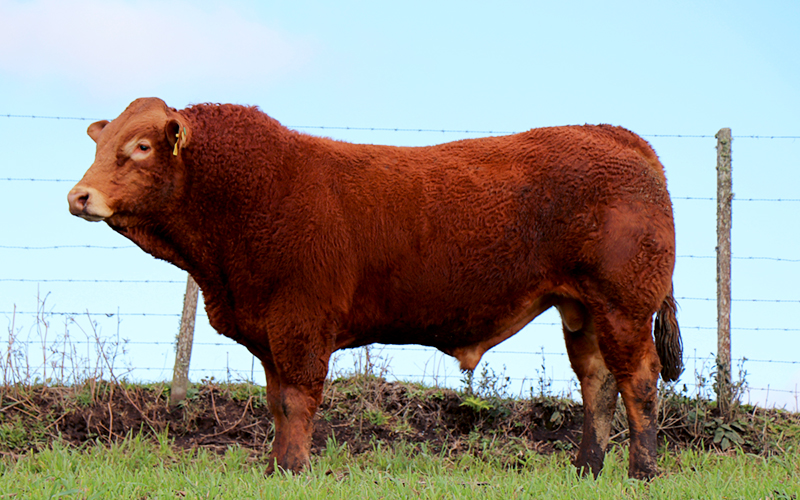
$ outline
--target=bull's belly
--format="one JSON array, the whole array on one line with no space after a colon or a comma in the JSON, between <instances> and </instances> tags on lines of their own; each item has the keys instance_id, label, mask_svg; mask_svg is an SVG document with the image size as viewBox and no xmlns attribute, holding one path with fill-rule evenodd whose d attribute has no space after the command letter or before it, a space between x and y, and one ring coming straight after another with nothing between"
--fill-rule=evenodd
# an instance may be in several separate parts
<instances>
[{"instance_id":1,"label":"bull's belly","mask_svg":"<svg viewBox=\"0 0 800 500\"><path fill-rule=\"evenodd\" d=\"M453 356L459 360L461 369L470 370L475 368L486 351L512 336L544 311L561 302L557 296L547 294L525 299L516 307L498 314L470 320L459 318L441 323L415 324L400 319L392 323L361 329L355 328L341 333L336 342L336 349L356 347L374 343L393 344L416 344L433 347Z\"/></svg>"},{"instance_id":2,"label":"bull's belly","mask_svg":"<svg viewBox=\"0 0 800 500\"><path fill-rule=\"evenodd\" d=\"M349 343L336 347L343 348L357 347L374 343L397 345L415 344L443 349L451 349L473 344L494 335L498 328L493 322L472 325L461 322L444 323L440 324L423 326L399 322L395 324L390 324L378 326L367 330L343 334Z\"/></svg>"}]
</instances>

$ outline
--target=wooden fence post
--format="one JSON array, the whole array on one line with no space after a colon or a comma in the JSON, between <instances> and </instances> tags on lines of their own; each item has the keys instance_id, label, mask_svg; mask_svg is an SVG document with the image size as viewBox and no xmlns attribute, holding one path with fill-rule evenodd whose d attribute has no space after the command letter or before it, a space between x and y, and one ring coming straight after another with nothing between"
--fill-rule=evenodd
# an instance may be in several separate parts
<instances>
[{"instance_id":1,"label":"wooden fence post","mask_svg":"<svg viewBox=\"0 0 800 500\"><path fill-rule=\"evenodd\" d=\"M176 354L170 397L170 406L175 406L181 403L186 397L188 386L188 377L196 315L198 296L198 285L189 274L187 284L180 329L177 339Z\"/></svg>"},{"instance_id":2,"label":"wooden fence post","mask_svg":"<svg viewBox=\"0 0 800 500\"><path fill-rule=\"evenodd\" d=\"M726 421L729 419L732 402L731 373L731 241L732 215L732 173L731 150L732 137L730 128L722 128L716 135L717 141L717 298L718 320L717 377L716 389L718 405L721 414Z\"/></svg>"}]
</instances>

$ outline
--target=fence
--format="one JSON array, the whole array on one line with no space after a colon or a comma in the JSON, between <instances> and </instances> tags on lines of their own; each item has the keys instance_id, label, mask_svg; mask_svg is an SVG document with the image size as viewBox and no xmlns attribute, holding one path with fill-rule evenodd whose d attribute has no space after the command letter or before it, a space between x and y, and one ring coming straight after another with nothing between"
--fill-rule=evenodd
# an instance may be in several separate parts
<instances>
[{"instance_id":1,"label":"fence","mask_svg":"<svg viewBox=\"0 0 800 500\"><path fill-rule=\"evenodd\" d=\"M8 320L8 333L0 346L0 357L27 356L29 375L44 379L73 368L60 346L85 362L84 371L99 370L140 380L170 379L174 360L174 337L178 330L186 276L174 267L154 260L108 229L70 217L64 202L66 192L87 167L90 158L80 153L68 171L3 172L0 181L5 197L0 206L10 213L34 199L40 224L6 223L0 252L6 264L0 272L0 313ZM757 157L780 158L769 162L788 164L797 172L797 136L734 136L734 190L743 185L743 196L733 197L733 276L731 344L734 362L747 372L744 400L798 409L800 366L797 325L790 320L800 312L800 298L792 286L800 277L800 255L795 237L781 232L799 206L795 177L761 185L750 179L765 163ZM666 166L675 209L679 251L675 285L686 352L686 371L676 387L693 393L710 392L717 368L714 211L714 139L712 135L647 135ZM480 369L487 366L511 384L510 392L524 395L533 389L579 394L564 350L559 317L549 311L510 340L488 352ZM198 316L190 378L213 377L264 382L257 362L241 347L213 332L202 311ZM453 386L461 383L462 376L452 360L424 347L379 346L372 356L387 364L388 376ZM363 351L346 352L336 360L334 371L355 368L364 361ZM405 132L440 141L442 135L479 135L483 132L415 129ZM395 133L393 129L316 127L327 132ZM734 367L733 379L741 378ZM53 120L63 126L67 120Z\"/></svg>"}]
</instances>

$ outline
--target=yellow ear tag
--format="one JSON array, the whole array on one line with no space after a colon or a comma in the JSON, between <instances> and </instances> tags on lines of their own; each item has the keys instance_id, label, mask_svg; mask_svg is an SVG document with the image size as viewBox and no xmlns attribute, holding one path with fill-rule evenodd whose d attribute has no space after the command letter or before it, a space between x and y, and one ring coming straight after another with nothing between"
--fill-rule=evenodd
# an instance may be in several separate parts
<instances>
[{"instance_id":1,"label":"yellow ear tag","mask_svg":"<svg viewBox=\"0 0 800 500\"><path fill-rule=\"evenodd\" d=\"M176 141L173 152L173 155L176 156L178 155L178 149L180 137L180 133L179 131L176 135Z\"/></svg>"},{"instance_id":2,"label":"yellow ear tag","mask_svg":"<svg viewBox=\"0 0 800 500\"><path fill-rule=\"evenodd\" d=\"M187 128L183 127L182 128L177 134L176 132L176 141L175 146L173 151L173 155L176 156L178 155L178 146L181 141L185 142L186 138L186 129Z\"/></svg>"}]
</instances>

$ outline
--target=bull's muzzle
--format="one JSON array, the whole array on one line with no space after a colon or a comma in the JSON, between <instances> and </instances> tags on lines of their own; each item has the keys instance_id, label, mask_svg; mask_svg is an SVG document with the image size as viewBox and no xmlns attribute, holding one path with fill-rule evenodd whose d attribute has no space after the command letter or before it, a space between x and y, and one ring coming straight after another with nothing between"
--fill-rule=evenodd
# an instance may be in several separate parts
<instances>
[{"instance_id":1,"label":"bull's muzzle","mask_svg":"<svg viewBox=\"0 0 800 500\"><path fill-rule=\"evenodd\" d=\"M101 221L110 216L114 213L108 206L103 195L94 188L86 187L79 184L74 187L68 194L68 200L70 213L74 215L90 221Z\"/></svg>"}]
</instances>

